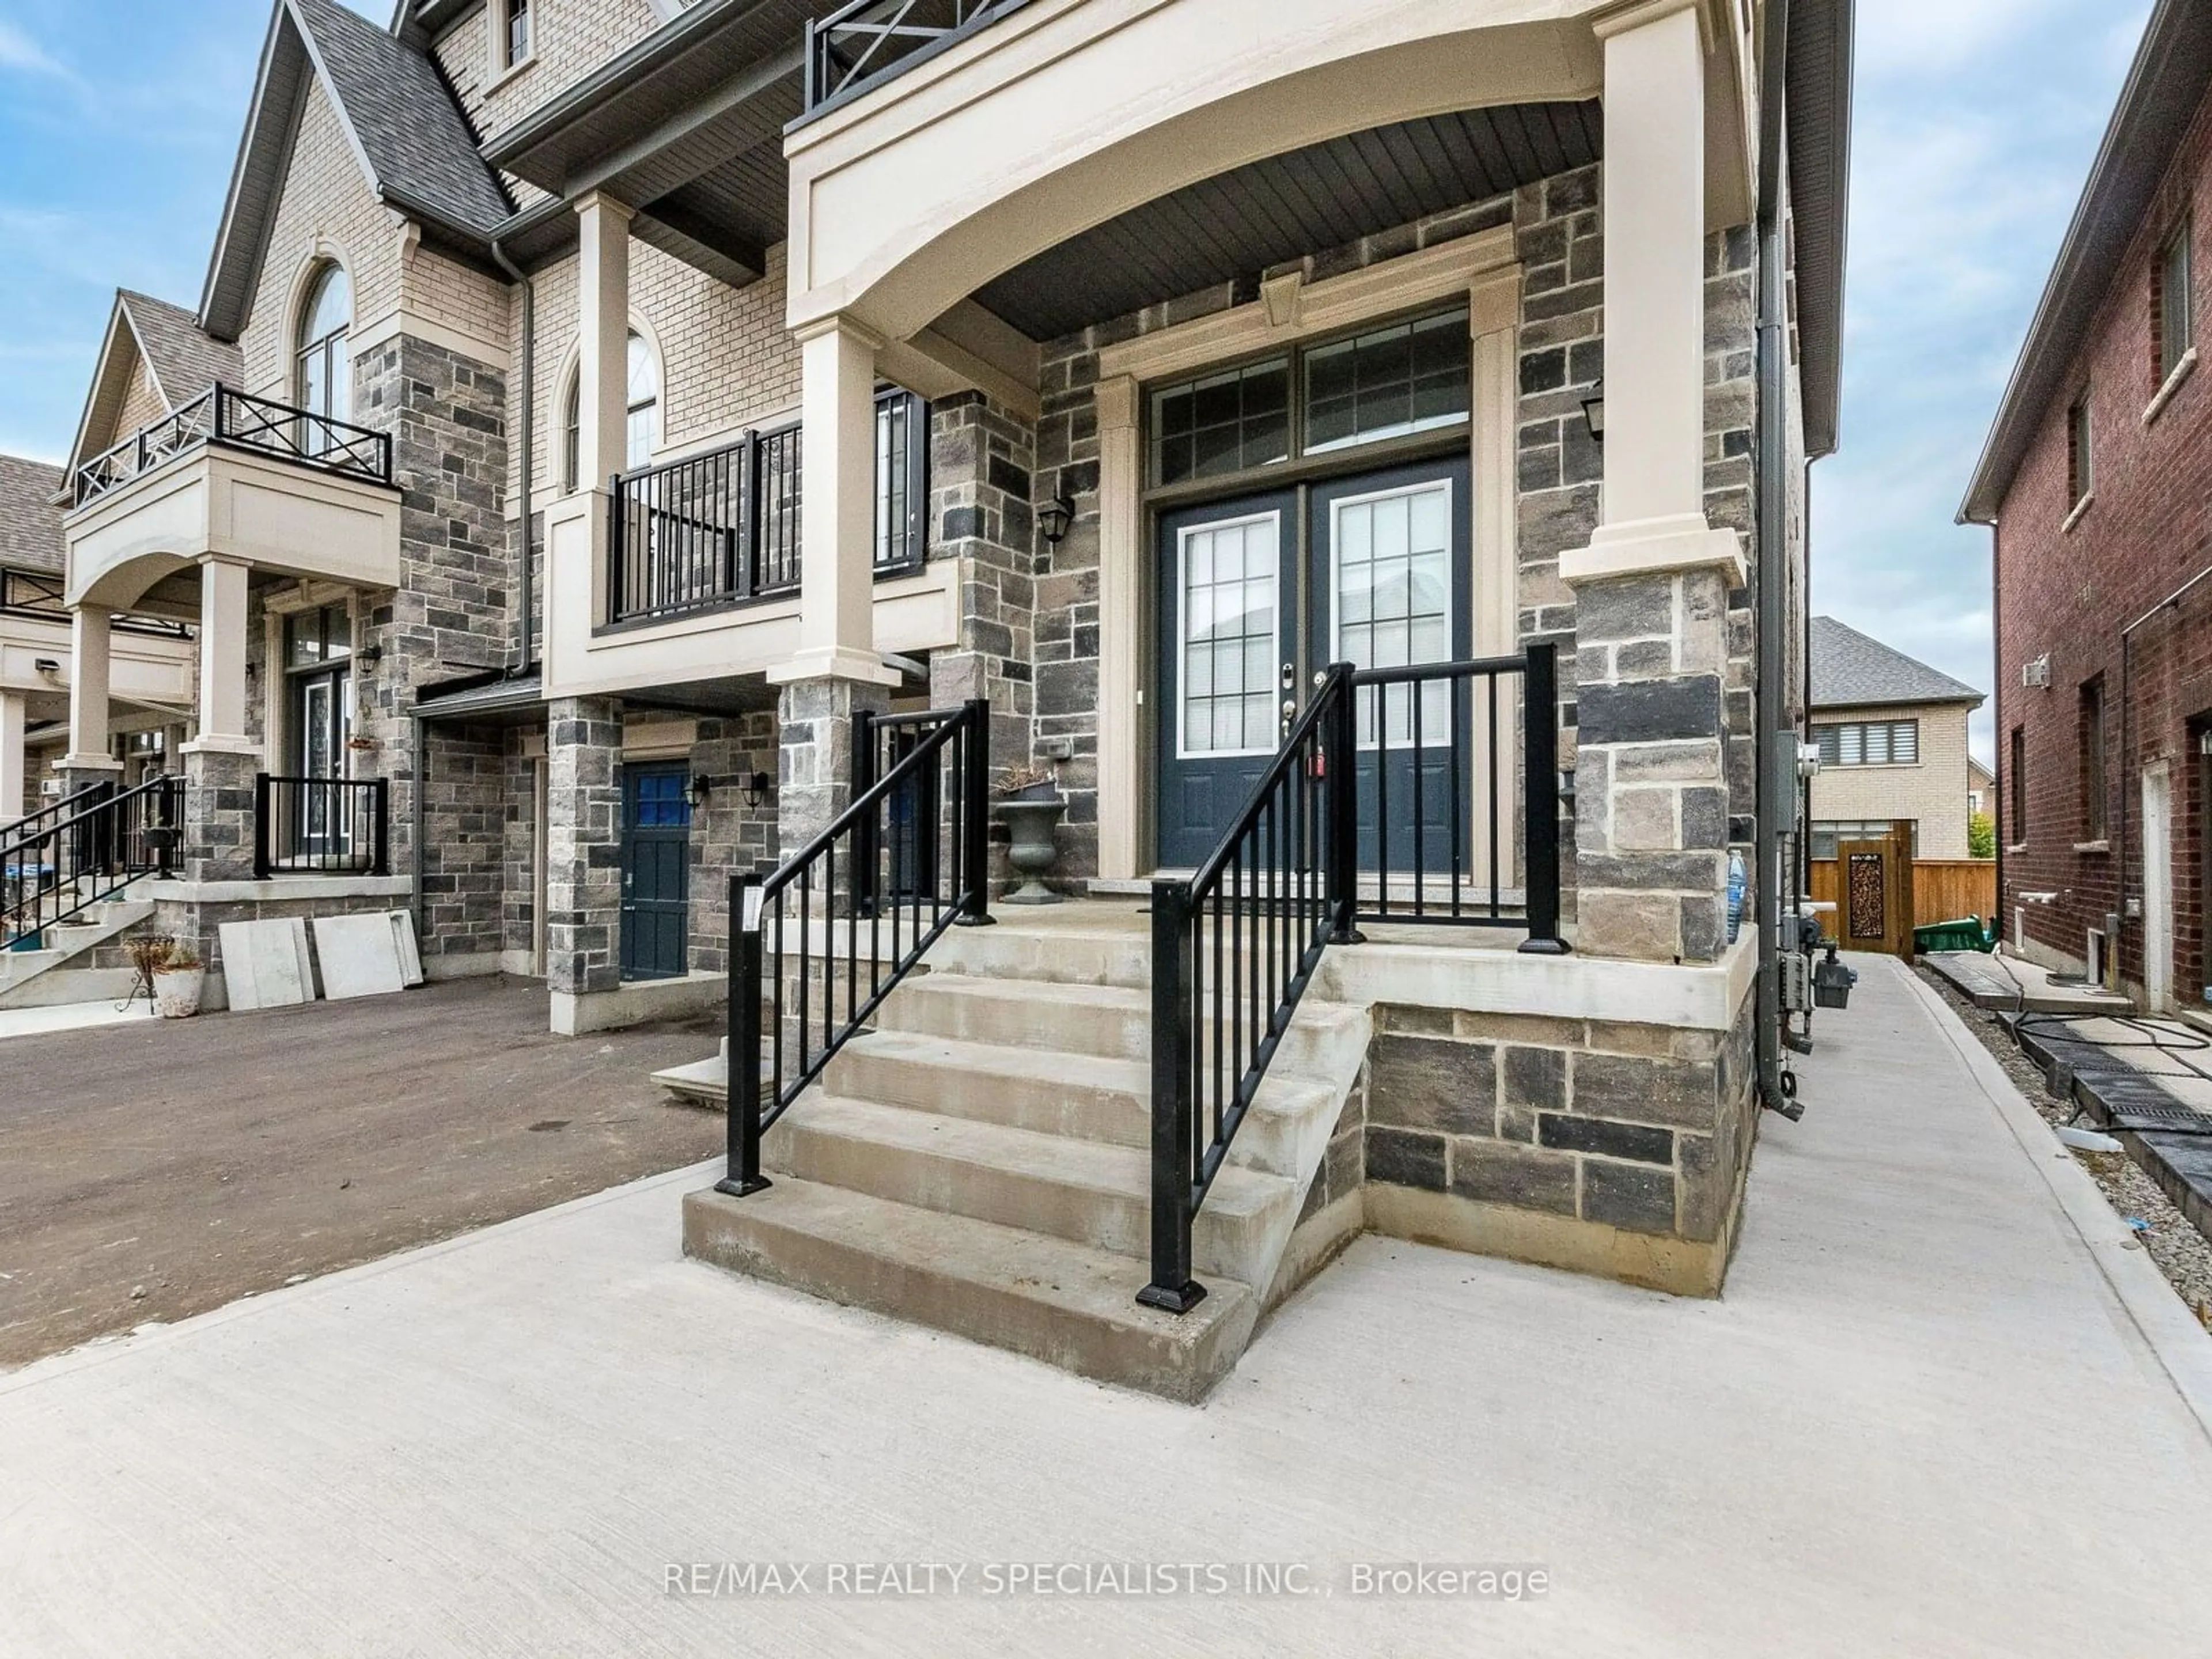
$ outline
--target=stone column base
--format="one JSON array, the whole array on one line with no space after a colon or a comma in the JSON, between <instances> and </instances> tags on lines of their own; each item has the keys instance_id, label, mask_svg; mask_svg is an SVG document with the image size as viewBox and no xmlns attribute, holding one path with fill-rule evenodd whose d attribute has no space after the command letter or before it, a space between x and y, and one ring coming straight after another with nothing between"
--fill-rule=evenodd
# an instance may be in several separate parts
<instances>
[{"instance_id":1,"label":"stone column base","mask_svg":"<svg viewBox=\"0 0 2212 1659\"><path fill-rule=\"evenodd\" d=\"M613 992L620 986L620 942L622 800L619 772L624 736L620 703L607 697L557 699L548 709L548 731L546 972L549 991L568 998Z\"/></svg>"},{"instance_id":2,"label":"stone column base","mask_svg":"<svg viewBox=\"0 0 2212 1659\"><path fill-rule=\"evenodd\" d=\"M263 767L258 750L210 749L188 744L182 759L185 786L184 818L179 839L178 870L182 879L193 882L252 881L256 876L256 780Z\"/></svg>"},{"instance_id":3,"label":"stone column base","mask_svg":"<svg viewBox=\"0 0 2212 1659\"><path fill-rule=\"evenodd\" d=\"M819 835L846 809L852 799L854 718L863 711L880 714L889 708L888 692L883 686L842 678L794 680L784 684L780 695L779 844L787 859Z\"/></svg>"}]
</instances>

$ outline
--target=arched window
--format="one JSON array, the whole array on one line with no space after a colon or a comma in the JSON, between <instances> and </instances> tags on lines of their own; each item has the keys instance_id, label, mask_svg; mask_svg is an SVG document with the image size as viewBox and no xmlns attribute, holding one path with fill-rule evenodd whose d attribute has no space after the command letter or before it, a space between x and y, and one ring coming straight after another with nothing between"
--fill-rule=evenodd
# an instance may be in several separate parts
<instances>
[{"instance_id":1,"label":"arched window","mask_svg":"<svg viewBox=\"0 0 2212 1659\"><path fill-rule=\"evenodd\" d=\"M647 464L653 449L659 397L658 378L650 348L637 332L631 331L627 339L626 436L625 469L633 471ZM580 367L570 381L563 413L562 441L563 480L566 489L572 492L580 488Z\"/></svg>"},{"instance_id":2,"label":"arched window","mask_svg":"<svg viewBox=\"0 0 2212 1659\"><path fill-rule=\"evenodd\" d=\"M337 421L350 419L351 364L346 343L351 309L349 281L343 267L331 263L319 270L310 289L299 331L297 391L301 406L311 414Z\"/></svg>"}]
</instances>

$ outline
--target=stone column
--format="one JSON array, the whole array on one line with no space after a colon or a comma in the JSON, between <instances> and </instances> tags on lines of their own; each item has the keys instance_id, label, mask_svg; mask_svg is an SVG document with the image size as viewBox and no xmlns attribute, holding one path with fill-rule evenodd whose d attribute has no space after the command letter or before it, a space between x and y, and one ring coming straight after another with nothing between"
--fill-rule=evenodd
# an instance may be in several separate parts
<instances>
[{"instance_id":1,"label":"stone column","mask_svg":"<svg viewBox=\"0 0 2212 1659\"><path fill-rule=\"evenodd\" d=\"M874 409L876 336L842 317L828 319L802 333L802 564L798 653L767 676L781 688L778 841L786 857L800 849L850 803L852 718L863 708L880 711L898 677L875 650L873 632Z\"/></svg>"},{"instance_id":2,"label":"stone column","mask_svg":"<svg viewBox=\"0 0 2212 1659\"><path fill-rule=\"evenodd\" d=\"M1606 415L1604 518L1588 547L1563 554L1560 572L1577 599L1578 946L1588 954L1664 962L1710 962L1724 950L1728 820L1723 688L1728 593L1746 579L1741 537L1710 525L1704 512L1705 173L1704 60L1695 0L1654 0L1600 24L1605 54Z\"/></svg>"},{"instance_id":3,"label":"stone column","mask_svg":"<svg viewBox=\"0 0 2212 1659\"><path fill-rule=\"evenodd\" d=\"M618 702L601 697L557 699L549 706L548 740L546 975L553 1005L553 1030L576 1030L573 1020L563 1021L575 998L612 991L620 984L620 842L622 816L619 771L623 725Z\"/></svg>"},{"instance_id":4,"label":"stone column","mask_svg":"<svg viewBox=\"0 0 2212 1659\"><path fill-rule=\"evenodd\" d=\"M26 750L27 701L22 693L0 690L0 830L27 815Z\"/></svg>"}]
</instances>

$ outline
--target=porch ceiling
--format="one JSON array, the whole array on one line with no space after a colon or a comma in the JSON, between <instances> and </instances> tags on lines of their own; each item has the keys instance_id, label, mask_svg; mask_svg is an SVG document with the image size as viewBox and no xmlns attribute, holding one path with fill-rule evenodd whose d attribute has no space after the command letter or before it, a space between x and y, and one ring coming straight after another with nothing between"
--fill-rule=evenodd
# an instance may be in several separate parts
<instances>
[{"instance_id":1,"label":"porch ceiling","mask_svg":"<svg viewBox=\"0 0 2212 1659\"><path fill-rule=\"evenodd\" d=\"M1592 102L1519 105L1465 112L1372 129L1249 164L1158 198L1059 245L989 283L976 296L982 305L1032 338L1048 341L1161 301L1260 272L1310 252L1340 247L1424 216L1502 195L1522 185L1596 161L1601 154L1602 121L1599 103Z\"/></svg>"}]
</instances>

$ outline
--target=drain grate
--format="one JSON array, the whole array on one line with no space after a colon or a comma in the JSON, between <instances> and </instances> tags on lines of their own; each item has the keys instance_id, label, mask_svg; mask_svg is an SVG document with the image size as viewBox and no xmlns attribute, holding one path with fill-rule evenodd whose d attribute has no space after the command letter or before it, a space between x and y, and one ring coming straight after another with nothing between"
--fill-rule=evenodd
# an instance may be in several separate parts
<instances>
[{"instance_id":1,"label":"drain grate","mask_svg":"<svg viewBox=\"0 0 2212 1659\"><path fill-rule=\"evenodd\" d=\"M2212 1134L2212 1116L2184 1105L2169 1103L2126 1103L2108 1108L2114 1121L2125 1120L2124 1127L2136 1127L2153 1125L2185 1133Z\"/></svg>"}]
</instances>

